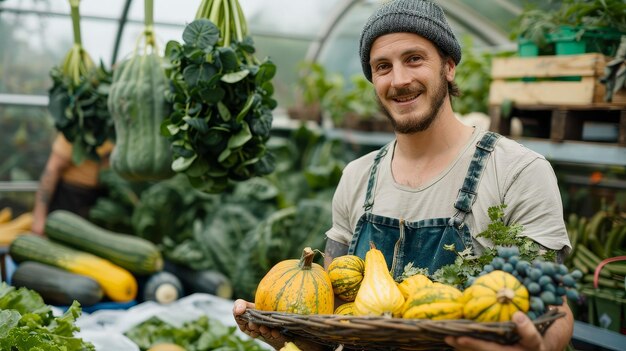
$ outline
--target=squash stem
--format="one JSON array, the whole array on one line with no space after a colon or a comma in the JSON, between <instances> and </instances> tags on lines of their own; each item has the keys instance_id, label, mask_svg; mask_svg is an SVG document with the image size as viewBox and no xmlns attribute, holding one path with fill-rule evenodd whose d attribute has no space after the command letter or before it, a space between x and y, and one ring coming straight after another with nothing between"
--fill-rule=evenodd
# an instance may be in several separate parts
<instances>
[{"instance_id":1,"label":"squash stem","mask_svg":"<svg viewBox=\"0 0 626 351\"><path fill-rule=\"evenodd\" d=\"M503 288L497 291L496 298L498 302L498 303L503 304L510 303L513 299L515 297L515 293L512 289L508 288Z\"/></svg>"},{"instance_id":2,"label":"squash stem","mask_svg":"<svg viewBox=\"0 0 626 351\"><path fill-rule=\"evenodd\" d=\"M81 37L80 20L79 6L80 0L70 0L71 13L71 17L73 28L74 44L81 45L82 41Z\"/></svg>"},{"instance_id":3,"label":"squash stem","mask_svg":"<svg viewBox=\"0 0 626 351\"><path fill-rule=\"evenodd\" d=\"M151 47L156 51L156 42L154 34L153 5L153 0L145 0L144 5L144 9L145 17L144 21L145 25L144 33L146 42L146 48Z\"/></svg>"},{"instance_id":4,"label":"squash stem","mask_svg":"<svg viewBox=\"0 0 626 351\"><path fill-rule=\"evenodd\" d=\"M310 247L305 247L303 251L302 258L301 256L299 267L300 265L300 269L305 270L310 270L312 266L312 262L314 258L315 254L315 250L314 252Z\"/></svg>"}]
</instances>

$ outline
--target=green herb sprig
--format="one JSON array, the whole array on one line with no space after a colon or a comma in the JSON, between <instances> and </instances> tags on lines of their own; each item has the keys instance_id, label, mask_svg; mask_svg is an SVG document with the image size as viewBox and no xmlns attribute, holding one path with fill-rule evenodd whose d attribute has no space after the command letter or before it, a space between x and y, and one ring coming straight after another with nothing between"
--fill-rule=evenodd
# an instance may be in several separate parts
<instances>
[{"instance_id":1,"label":"green herb sprig","mask_svg":"<svg viewBox=\"0 0 626 351\"><path fill-rule=\"evenodd\" d=\"M493 258L497 256L497 246L515 246L519 248L521 260L532 261L538 258L547 261L554 261L556 258L556 250L545 249L530 238L521 235L524 229L522 225L515 223L507 226L504 222L504 211L506 204L490 207L488 213L491 223L487 226L486 230L476 236L483 237L493 242L493 246L485 248L481 255L477 256L473 254L471 248L458 252L453 247L444 249L456 251L457 257L454 263L442 267L432 274L432 279L446 284L464 287L469 277L476 277L486 263L491 262Z\"/></svg>"}]
</instances>

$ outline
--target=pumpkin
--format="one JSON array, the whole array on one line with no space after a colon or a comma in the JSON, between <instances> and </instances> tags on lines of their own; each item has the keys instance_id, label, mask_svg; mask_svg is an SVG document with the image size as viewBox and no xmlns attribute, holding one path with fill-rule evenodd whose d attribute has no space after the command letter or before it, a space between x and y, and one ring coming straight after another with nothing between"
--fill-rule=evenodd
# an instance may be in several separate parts
<instances>
[{"instance_id":1,"label":"pumpkin","mask_svg":"<svg viewBox=\"0 0 626 351\"><path fill-rule=\"evenodd\" d=\"M360 316L384 316L388 317L400 315L405 300L400 290L388 270L385 259L381 251L375 248L372 243L370 249L366 254L364 277L359 290L355 299L355 315Z\"/></svg>"},{"instance_id":2,"label":"pumpkin","mask_svg":"<svg viewBox=\"0 0 626 351\"><path fill-rule=\"evenodd\" d=\"M507 321L511 320L513 314L517 311L527 312L529 308L529 293L523 284L512 275L506 272L497 270L491 272L475 279L474 283L470 287L464 291L462 301L465 302L464 311L464 318L482 322L490 322Z\"/></svg>"},{"instance_id":3,"label":"pumpkin","mask_svg":"<svg viewBox=\"0 0 626 351\"><path fill-rule=\"evenodd\" d=\"M315 251L306 246L300 259L290 259L282 261L273 266L260 282L255 293L255 306L258 310L285 312L300 314L332 314L334 310L334 295L329 276L322 266L313 262Z\"/></svg>"},{"instance_id":4,"label":"pumpkin","mask_svg":"<svg viewBox=\"0 0 626 351\"><path fill-rule=\"evenodd\" d=\"M462 292L453 287L437 286L430 286L423 287L410 295L404 305L403 310L402 318L409 319L430 319L434 320L459 319L463 317L463 305L459 300L462 295Z\"/></svg>"},{"instance_id":5,"label":"pumpkin","mask_svg":"<svg viewBox=\"0 0 626 351\"><path fill-rule=\"evenodd\" d=\"M404 279L398 286L406 300L412 293L414 293L425 287L432 286L433 282L426 276L422 274L416 274Z\"/></svg>"},{"instance_id":6,"label":"pumpkin","mask_svg":"<svg viewBox=\"0 0 626 351\"><path fill-rule=\"evenodd\" d=\"M119 64L114 71L113 78L108 97L108 109L114 122L116 136L115 147L111 156L111 166L114 171L124 178L135 181L144 180L157 180L169 178L175 173L171 167L172 159L169 140L161 134L161 124L170 113L171 105L166 99L166 95L169 89L169 82L164 69L164 60L157 53L153 31L147 28L142 35L146 35L146 46L142 52L137 46L133 55ZM152 21L152 17L145 20ZM148 52L151 45L152 51Z\"/></svg>"},{"instance_id":7,"label":"pumpkin","mask_svg":"<svg viewBox=\"0 0 626 351\"><path fill-rule=\"evenodd\" d=\"M341 299L350 302L355 299L362 281L364 272L365 264L363 260L359 256L353 255L345 255L334 258L329 265L327 270L333 289L334 294Z\"/></svg>"},{"instance_id":8,"label":"pumpkin","mask_svg":"<svg viewBox=\"0 0 626 351\"><path fill-rule=\"evenodd\" d=\"M354 315L355 311L354 310L354 302L349 302L339 306L335 309L334 314L339 315L346 315L350 316Z\"/></svg>"}]
</instances>

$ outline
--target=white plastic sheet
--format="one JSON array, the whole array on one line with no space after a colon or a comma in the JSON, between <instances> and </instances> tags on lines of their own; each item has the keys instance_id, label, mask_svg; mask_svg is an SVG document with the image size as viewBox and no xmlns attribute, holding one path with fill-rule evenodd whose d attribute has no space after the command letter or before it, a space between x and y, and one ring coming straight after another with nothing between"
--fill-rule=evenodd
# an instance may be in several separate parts
<instances>
[{"instance_id":1,"label":"white plastic sheet","mask_svg":"<svg viewBox=\"0 0 626 351\"><path fill-rule=\"evenodd\" d=\"M236 323L232 315L232 309L234 301L207 294L193 294L166 305L150 301L142 303L125 310L99 310L89 314L84 314L75 322L82 330L77 334L85 340L93 343L97 351L139 351L139 347L122 334L135 326L151 318L156 317L175 327L180 327L186 322L195 320L205 315L228 326L235 326ZM247 335L237 330L237 335L245 339L250 339ZM268 350L273 350L266 344L259 342L259 344Z\"/></svg>"}]
</instances>

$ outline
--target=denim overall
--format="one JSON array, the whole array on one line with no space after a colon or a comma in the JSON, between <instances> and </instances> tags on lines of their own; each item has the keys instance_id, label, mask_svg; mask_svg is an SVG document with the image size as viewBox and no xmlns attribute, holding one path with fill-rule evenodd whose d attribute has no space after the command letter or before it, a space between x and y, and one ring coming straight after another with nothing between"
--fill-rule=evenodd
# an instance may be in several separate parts
<instances>
[{"instance_id":1,"label":"denim overall","mask_svg":"<svg viewBox=\"0 0 626 351\"><path fill-rule=\"evenodd\" d=\"M476 198L476 192L484 167L500 135L492 132L487 132L478 143L467 173L455 203L456 214L449 218L435 218L416 221L407 221L403 219L392 218L376 215L371 212L374 202L374 189L378 167L381 161L388 151L390 144L381 148L374 160L370 173L364 206L365 212L358 221L349 249L348 254L357 255L364 258L366 253L370 248L370 241L384 254L388 267L395 279L403 273L405 265L412 261L414 267L428 268L428 273L432 274L442 266L453 263L456 257L455 252L444 249L444 245L454 244L455 251L461 251L472 247L472 238L468 228L464 223L465 216L471 212L471 208Z\"/></svg>"}]
</instances>

